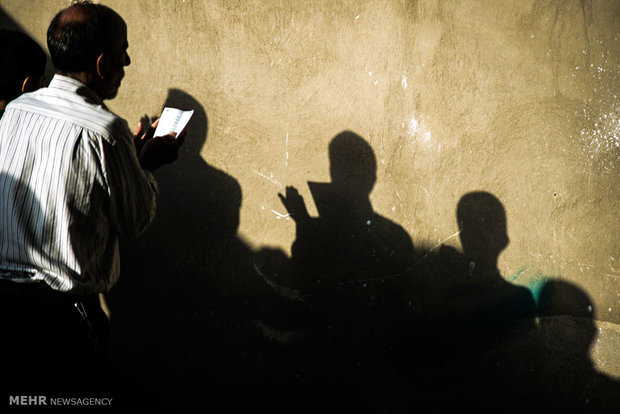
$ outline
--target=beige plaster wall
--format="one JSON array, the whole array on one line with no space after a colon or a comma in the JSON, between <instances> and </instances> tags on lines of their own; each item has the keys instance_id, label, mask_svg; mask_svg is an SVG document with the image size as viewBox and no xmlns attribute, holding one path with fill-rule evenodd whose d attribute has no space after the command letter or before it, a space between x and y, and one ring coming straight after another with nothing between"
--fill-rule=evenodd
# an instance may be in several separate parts
<instances>
[{"instance_id":1,"label":"beige plaster wall","mask_svg":"<svg viewBox=\"0 0 620 414\"><path fill-rule=\"evenodd\" d=\"M433 1L293 2L266 1L250 2L176 0L172 1L105 1L128 21L131 61L120 94L109 106L133 124L144 115L156 116L173 88L191 95L208 116L208 138L200 150L201 158L238 180L243 192L239 235L254 248L270 244L288 251L295 236L294 225L276 195L287 185L296 185L315 214L306 181L329 181L328 142L340 131L351 130L368 140L378 161L377 182L370 197L376 210L406 228L417 245L459 244L455 208L460 196L472 190L486 190L497 196L506 208L510 244L500 257L500 269L505 278L523 283L538 273L574 281L585 288L596 301L599 319L620 322L619 188L620 118L618 99L620 62L619 3L614 1L437 2ZM45 30L53 14L69 2L1 0L3 11L44 45ZM174 168L184 172L178 178L191 183L192 191L203 191L182 157ZM189 139L202 141L194 130Z\"/></svg>"},{"instance_id":2,"label":"beige plaster wall","mask_svg":"<svg viewBox=\"0 0 620 414\"><path fill-rule=\"evenodd\" d=\"M377 181L371 196L375 210L403 226L417 245L459 244L455 208L460 196L475 189L496 194L506 208L510 243L499 259L504 278L525 283L539 273L578 282L596 300L599 319L620 322L619 177L620 117L618 104L620 60L619 3L615 1L437 2L433 1L295 2L263 1L106 1L128 21L131 63L119 95L109 106L133 125L144 115L158 115L171 89L183 90L202 106L208 118L208 137L199 152L204 160L238 180L243 192L239 235L253 247L276 246L288 251L295 236L294 226L276 194L289 184L297 187L315 213L306 181L329 181L328 142L341 131L352 130L370 142L378 162ZM1 1L4 11L43 44L48 21L68 1ZM176 166L194 191L203 191L182 157ZM194 130L189 139L201 141Z\"/></svg>"},{"instance_id":3,"label":"beige plaster wall","mask_svg":"<svg viewBox=\"0 0 620 414\"><path fill-rule=\"evenodd\" d=\"M375 211L406 229L416 246L436 250L443 244L461 249L455 207L464 194L478 189L494 194L505 207L510 242L499 258L499 269L505 280L536 290L545 279L558 278L576 284L592 298L594 319L620 324L620 99L620 2L616 0L515 1L283 1L111 0L102 2L119 12L128 23L131 63L118 96L108 106L134 126L140 118L157 116L166 102L197 111L178 163L157 172L162 187L160 214L150 231L137 241L127 269L143 268L160 287L135 288L144 302L154 292L175 297L170 303L181 302L180 289L190 289L210 265L200 243L211 243L203 233L213 227L229 237L238 235L237 249L253 252L268 246L290 254L296 228L278 197L289 184L298 188L312 215L317 215L306 181L330 182L328 144L339 133L349 129L365 139L373 149L377 164L377 180L370 197ZM53 15L70 2L63 0L0 0L4 20L14 22L45 46L45 31ZM613 356L609 366L599 368L618 376ZM151 307L165 314L166 302L161 300ZM187 301L204 302L198 290ZM179 342L187 333L177 325ZM225 224L206 222L215 218Z\"/></svg>"}]
</instances>

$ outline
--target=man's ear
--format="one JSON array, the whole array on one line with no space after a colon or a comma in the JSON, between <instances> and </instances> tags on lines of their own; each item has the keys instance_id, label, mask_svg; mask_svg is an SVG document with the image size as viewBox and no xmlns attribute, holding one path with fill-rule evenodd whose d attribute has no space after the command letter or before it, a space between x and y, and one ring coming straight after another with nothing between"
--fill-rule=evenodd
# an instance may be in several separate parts
<instances>
[{"instance_id":1,"label":"man's ear","mask_svg":"<svg viewBox=\"0 0 620 414\"><path fill-rule=\"evenodd\" d=\"M34 82L31 76L27 76L24 80L22 85L21 92L24 93L34 91L37 87L33 84Z\"/></svg>"},{"instance_id":2,"label":"man's ear","mask_svg":"<svg viewBox=\"0 0 620 414\"><path fill-rule=\"evenodd\" d=\"M32 76L27 76L24 80L21 89L22 93L30 92L34 91L38 89L42 86L43 80L43 75L42 75L38 78L36 78Z\"/></svg>"},{"instance_id":3,"label":"man's ear","mask_svg":"<svg viewBox=\"0 0 620 414\"><path fill-rule=\"evenodd\" d=\"M98 57L96 63L96 67L97 75L98 75L100 79L104 79L105 77L107 60L104 52L102 52Z\"/></svg>"}]
</instances>

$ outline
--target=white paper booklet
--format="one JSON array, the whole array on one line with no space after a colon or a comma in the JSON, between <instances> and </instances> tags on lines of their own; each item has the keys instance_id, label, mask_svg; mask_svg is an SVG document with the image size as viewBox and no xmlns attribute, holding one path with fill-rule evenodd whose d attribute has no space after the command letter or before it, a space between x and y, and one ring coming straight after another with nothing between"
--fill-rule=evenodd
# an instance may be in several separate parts
<instances>
[{"instance_id":1,"label":"white paper booklet","mask_svg":"<svg viewBox=\"0 0 620 414\"><path fill-rule=\"evenodd\" d=\"M154 134L155 137L167 135L172 132L176 132L178 136L181 133L193 115L194 110L187 111L183 111L177 108L165 107L162 113L157 127Z\"/></svg>"}]
</instances>

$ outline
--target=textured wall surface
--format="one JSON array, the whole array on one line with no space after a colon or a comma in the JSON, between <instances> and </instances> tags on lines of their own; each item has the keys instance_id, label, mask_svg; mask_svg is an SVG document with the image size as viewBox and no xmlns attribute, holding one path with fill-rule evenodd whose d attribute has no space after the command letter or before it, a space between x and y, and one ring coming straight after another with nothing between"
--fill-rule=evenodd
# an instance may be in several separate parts
<instances>
[{"instance_id":1,"label":"textured wall surface","mask_svg":"<svg viewBox=\"0 0 620 414\"><path fill-rule=\"evenodd\" d=\"M110 299L111 314L132 338L125 350L127 357L161 355L179 372L208 363L200 348L213 336L230 337L226 344L243 343L241 355L254 355L244 347L266 338L283 346L296 340L300 324L275 314L295 315L295 304L304 304L304 285L289 274L293 242L301 237L278 194L285 196L287 186L295 186L313 217L322 216L307 181L329 183L358 204L337 223L360 213L369 227L385 221L385 240L375 244L390 245L392 230L409 235L418 263L422 258L463 250L456 208L469 192L490 192L501 204L490 216L508 238L508 245L481 231L473 236L498 256L497 273L507 284L528 287L536 301L544 283L554 279L579 288L590 298L576 314L594 319L605 329L607 341L592 352L599 357L598 369L619 376L618 358L608 359L620 342L616 324L620 323L620 53L620 1L567 0L487 1L277 1L112 0L104 2L126 18L131 60L118 97L108 106L134 126L140 118L157 116L165 105L196 110L179 162L156 172L161 188L159 214L150 231L126 247L124 277ZM54 13L68 2L0 0L5 20L15 22L44 45L45 30ZM326 231L310 241L338 250L352 262L364 262ZM329 144L345 130L344 156L329 156ZM468 212L483 218L483 199ZM301 246L299 258L313 254ZM337 187L337 173L347 184Z\"/></svg>"}]
</instances>

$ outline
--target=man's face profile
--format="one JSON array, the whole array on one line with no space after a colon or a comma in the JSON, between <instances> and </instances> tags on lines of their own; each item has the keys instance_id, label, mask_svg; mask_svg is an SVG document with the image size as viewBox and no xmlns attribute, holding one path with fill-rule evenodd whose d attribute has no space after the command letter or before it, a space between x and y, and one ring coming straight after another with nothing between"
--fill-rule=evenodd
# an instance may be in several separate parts
<instances>
[{"instance_id":1,"label":"man's face profile","mask_svg":"<svg viewBox=\"0 0 620 414\"><path fill-rule=\"evenodd\" d=\"M123 68L132 62L127 52L128 47L127 34L127 25L121 20L113 34L114 37L107 49L103 54L103 58L100 71L103 78L102 93L101 99L111 99L116 97L125 73Z\"/></svg>"}]
</instances>

